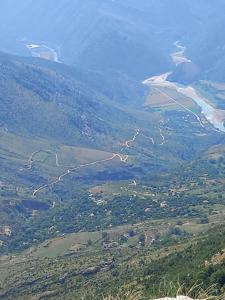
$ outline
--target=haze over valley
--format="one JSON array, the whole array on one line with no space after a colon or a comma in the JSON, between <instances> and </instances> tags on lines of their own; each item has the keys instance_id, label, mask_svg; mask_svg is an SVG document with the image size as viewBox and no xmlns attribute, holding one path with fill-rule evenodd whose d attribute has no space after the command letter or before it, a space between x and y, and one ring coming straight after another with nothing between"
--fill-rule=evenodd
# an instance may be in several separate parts
<instances>
[{"instance_id":1,"label":"haze over valley","mask_svg":"<svg viewBox=\"0 0 225 300\"><path fill-rule=\"evenodd\" d=\"M1 0L0 5L0 204L0 299L30 299L141 300L183 295L196 299L224 299L225 283L224 259L225 243L225 193L224 189L225 145L225 37L223 33L225 22L225 2L221 0L99 0Z\"/></svg>"}]
</instances>

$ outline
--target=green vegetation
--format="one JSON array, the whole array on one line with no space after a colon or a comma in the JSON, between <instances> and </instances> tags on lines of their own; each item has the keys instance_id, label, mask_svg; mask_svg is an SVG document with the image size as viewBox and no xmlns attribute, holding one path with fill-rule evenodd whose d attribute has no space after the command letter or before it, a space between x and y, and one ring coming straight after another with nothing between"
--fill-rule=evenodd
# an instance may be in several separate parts
<instances>
[{"instance_id":1,"label":"green vegetation","mask_svg":"<svg viewBox=\"0 0 225 300\"><path fill-rule=\"evenodd\" d=\"M224 218L225 208L224 170L225 162L224 134L215 130L204 120L204 127L199 123L196 117L178 106L167 109L163 107L152 108L142 106L146 90L124 79L125 74L114 74L111 78L100 73L80 71L66 66L37 60L0 55L1 70L0 75L0 126L0 254L0 297L4 299L83 299L103 299L108 297L149 299L169 295L174 296L177 292L196 297L205 297L204 292L219 299L225 292L224 254L225 244ZM204 91L215 94L220 88L214 84ZM133 102L128 108L128 98ZM195 114L200 112L194 107ZM204 90L202 82L199 87Z\"/></svg>"},{"instance_id":2,"label":"green vegetation","mask_svg":"<svg viewBox=\"0 0 225 300\"><path fill-rule=\"evenodd\" d=\"M0 267L6 269L1 274L1 296L5 299L12 299L16 296L20 299L33 296L57 299L63 295L64 299L79 299L83 297L87 299L102 299L103 295L116 297L118 295L132 294L132 290L140 290L140 299L151 299L164 296L174 296L178 293L196 297L200 295L215 296L217 300L224 292L225 283L224 278L224 266L225 232L223 227L214 227L205 233L186 237L181 234L179 230L166 230L171 239L166 242L165 229L155 224L155 231L158 227L158 236L155 235L156 241L152 245L148 245L148 239L144 239L143 229L146 235L150 234L151 223L143 225L136 225L132 227L133 234L128 227L118 227L102 233L82 233L65 236L50 241L17 256L2 258ZM136 243L131 246L130 240L136 237Z\"/></svg>"},{"instance_id":3,"label":"green vegetation","mask_svg":"<svg viewBox=\"0 0 225 300\"><path fill-rule=\"evenodd\" d=\"M112 226L141 222L151 220L188 217L202 219L198 222L206 222L209 217L215 214L215 205L224 205L222 180L223 172L223 158L214 164L211 158L207 164L198 158L200 154L206 153L210 147L221 142L222 137L220 133L215 133L210 126L202 128L193 117L178 108L174 111L143 109L142 105L132 108L108 98L116 87L112 86L108 89L107 96L94 76L85 78L82 72L63 65L32 59L27 59L1 55L0 60L5 69L0 75L0 83L2 88L0 117L2 121L0 147L1 162L0 187L0 207L1 211L0 228L1 252L18 251L53 237L72 232L104 230ZM203 191L211 180L216 180L214 190L202 197ZM103 193L90 192L97 186L107 187ZM202 166L210 176L200 176ZM184 174L177 172L181 168L185 170Z\"/></svg>"}]
</instances>

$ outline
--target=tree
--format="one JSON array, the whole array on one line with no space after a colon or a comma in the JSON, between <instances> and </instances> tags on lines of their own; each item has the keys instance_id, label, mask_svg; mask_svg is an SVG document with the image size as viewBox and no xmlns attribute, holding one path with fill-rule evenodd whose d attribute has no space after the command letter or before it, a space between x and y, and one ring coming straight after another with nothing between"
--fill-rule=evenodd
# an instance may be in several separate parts
<instances>
[{"instance_id":1,"label":"tree","mask_svg":"<svg viewBox=\"0 0 225 300\"><path fill-rule=\"evenodd\" d=\"M93 243L91 239L88 239L87 244L88 247L92 245Z\"/></svg>"}]
</instances>

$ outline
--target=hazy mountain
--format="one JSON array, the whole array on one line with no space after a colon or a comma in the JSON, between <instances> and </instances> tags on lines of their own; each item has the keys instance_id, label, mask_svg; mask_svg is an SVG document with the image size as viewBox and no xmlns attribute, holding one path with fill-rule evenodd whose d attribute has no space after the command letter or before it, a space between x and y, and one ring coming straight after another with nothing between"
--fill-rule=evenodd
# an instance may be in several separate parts
<instances>
[{"instance_id":1,"label":"hazy mountain","mask_svg":"<svg viewBox=\"0 0 225 300\"><path fill-rule=\"evenodd\" d=\"M224 236L225 192L224 188L225 164L225 82L224 78L225 56L225 37L223 33L225 22L225 0L72 0L0 0L0 252L0 299L17 299L83 299L87 300L118 299L153 299L183 293L198 299L216 296L212 299L225 299L225 241Z\"/></svg>"},{"instance_id":2,"label":"hazy mountain","mask_svg":"<svg viewBox=\"0 0 225 300\"><path fill-rule=\"evenodd\" d=\"M128 121L130 117L120 109L115 107L113 103L99 92L93 90L79 79L79 72L74 76L66 75L58 69L50 69L45 66L35 64L35 61L23 60L18 58L5 55L0 55L1 68L0 77L0 89L1 93L0 98L1 112L0 114L1 126L18 134L22 134L66 141L74 144L93 143L93 136L95 136L95 143L97 143L97 135L101 139L114 131L116 132L119 123Z\"/></svg>"},{"instance_id":3,"label":"hazy mountain","mask_svg":"<svg viewBox=\"0 0 225 300\"><path fill-rule=\"evenodd\" d=\"M224 22L223 18L224 2L219 0L214 3L210 1L163 0L159 2L142 0L137 2L130 0L125 1L119 0L88 0L80 1L60 0L56 2L52 0L47 1L22 0L18 2L2 0L0 4L0 16L2 21L0 28L1 40L0 49L14 53L28 55L29 53L24 44L29 43L43 43L54 48L63 62L90 69L101 71L112 70L124 73L134 78L141 79L168 70L171 66L168 54L172 52L174 42L179 39L186 44L193 62L199 65L207 76L222 76L223 62L223 49L225 42L222 32Z\"/></svg>"}]
</instances>

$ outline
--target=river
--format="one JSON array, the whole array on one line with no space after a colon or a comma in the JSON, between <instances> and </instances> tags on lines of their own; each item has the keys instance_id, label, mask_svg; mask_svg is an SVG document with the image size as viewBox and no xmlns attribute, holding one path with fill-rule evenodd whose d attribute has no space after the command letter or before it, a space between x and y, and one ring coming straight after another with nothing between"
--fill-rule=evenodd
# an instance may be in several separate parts
<instances>
[{"instance_id":1,"label":"river","mask_svg":"<svg viewBox=\"0 0 225 300\"><path fill-rule=\"evenodd\" d=\"M31 44L26 44L26 46L31 53L32 56L37 57L44 59L50 60L56 62L60 63L59 59L58 54L56 50L43 44L29 43Z\"/></svg>"},{"instance_id":2,"label":"river","mask_svg":"<svg viewBox=\"0 0 225 300\"><path fill-rule=\"evenodd\" d=\"M175 90L178 94L182 94L191 99L201 108L201 112L210 124L212 124L218 131L225 132L224 122L225 120L225 110L217 109L211 105L209 101L198 92L195 88L190 85L188 86L184 86L177 83L168 81L168 77L171 73L169 72L164 74L146 79L143 83L151 87L160 87ZM178 51L175 52L170 55L173 61L177 65L186 62L190 62L192 61L185 57L185 53L186 47L179 44L179 42L175 42L174 46L176 46Z\"/></svg>"}]
</instances>

